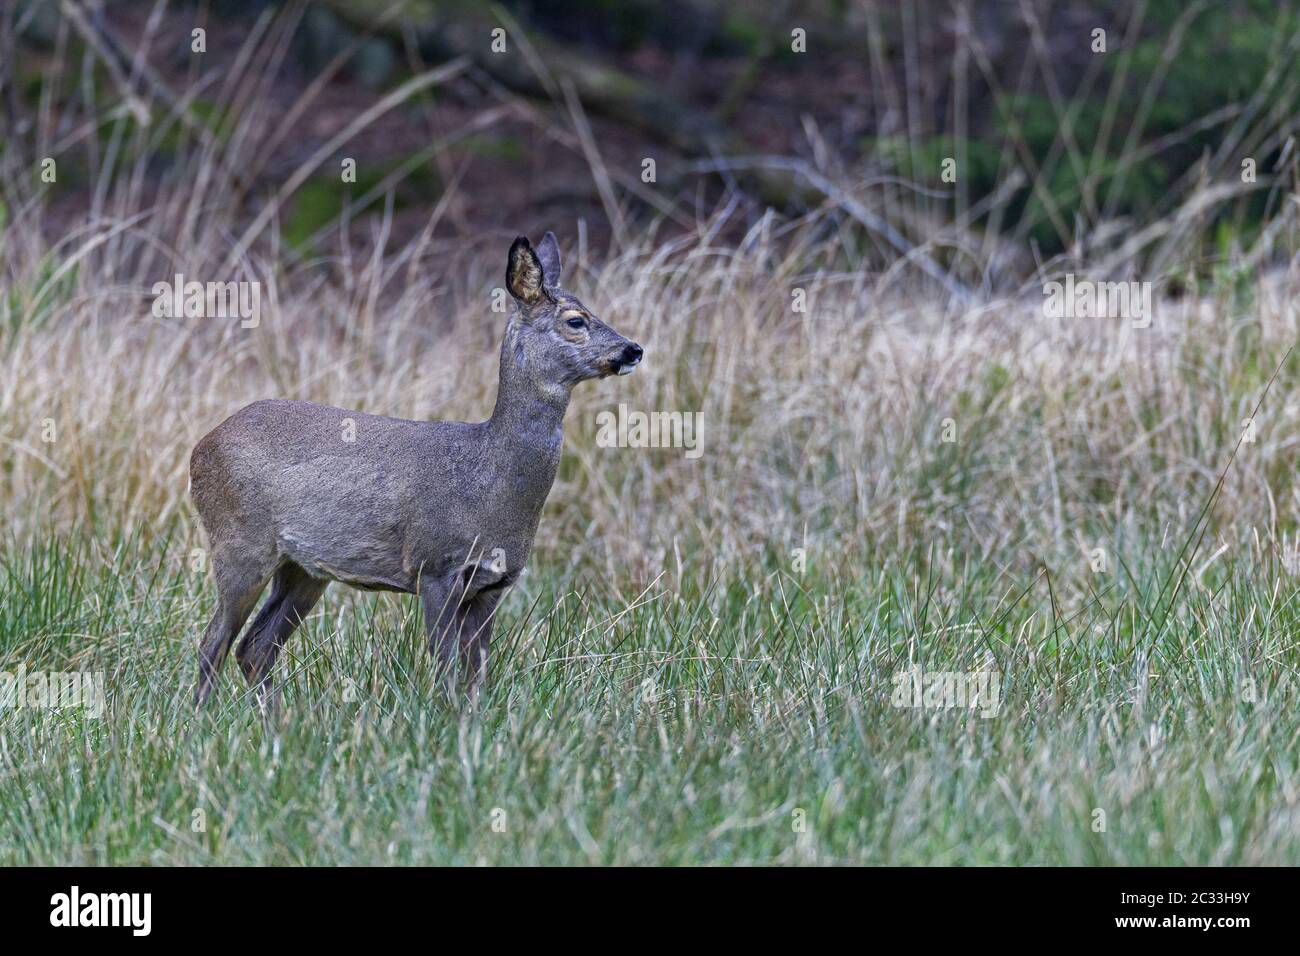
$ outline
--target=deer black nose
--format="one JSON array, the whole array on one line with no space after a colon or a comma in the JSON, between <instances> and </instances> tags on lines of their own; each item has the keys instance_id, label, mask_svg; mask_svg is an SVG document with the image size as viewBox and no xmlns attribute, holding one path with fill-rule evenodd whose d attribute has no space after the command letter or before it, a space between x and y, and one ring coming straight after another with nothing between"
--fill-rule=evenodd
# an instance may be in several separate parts
<instances>
[{"instance_id":1,"label":"deer black nose","mask_svg":"<svg viewBox=\"0 0 1300 956\"><path fill-rule=\"evenodd\" d=\"M624 348L621 360L621 364L632 365L639 363L643 355L643 349L638 343L630 343Z\"/></svg>"}]
</instances>

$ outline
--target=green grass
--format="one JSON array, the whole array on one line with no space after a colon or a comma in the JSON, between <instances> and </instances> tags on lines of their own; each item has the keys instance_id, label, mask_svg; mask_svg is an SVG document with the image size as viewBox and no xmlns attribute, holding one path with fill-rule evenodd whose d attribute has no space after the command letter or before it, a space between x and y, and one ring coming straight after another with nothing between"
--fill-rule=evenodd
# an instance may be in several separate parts
<instances>
[{"instance_id":1,"label":"green grass","mask_svg":"<svg viewBox=\"0 0 1300 956\"><path fill-rule=\"evenodd\" d=\"M276 394L413 417L475 419L492 406L497 334L470 292L447 293L448 336L416 350L432 287L411 281L377 333L320 286L297 294L249 335L200 323L164 330L155 319L88 327L57 310L38 326L20 320L0 358L19 387L0 394L0 494L10 530L0 541L0 670L104 671L109 704L101 720L75 711L0 710L0 863L530 863L1279 864L1300 861L1297 668L1295 407L1300 371L1292 313L1263 281L1250 313L1230 320L1214 298L1185 310L1162 300L1156 323L1140 335L1120 322L1044 322L1036 295L945 319L935 309L852 308L821 285L815 322L788 311L786 288L745 257L694 257L649 269L638 252L605 263L588 282L617 326L646 331L649 358L637 375L576 390L563 459L523 582L501 607L490 684L472 712L436 690L415 600L332 588L281 658L287 719L277 732L263 727L232 661L207 712L192 711L197 642L216 595L191 556L205 544L185 492L188 452L207 429L252 397ZM624 401L634 408L705 411L705 451L597 448L595 413ZM916 664L931 672L997 671L1003 696L997 715L893 705L894 678ZM1253 443L1242 444L1220 488L1216 480L1276 369ZM115 301L78 273L79 299ZM294 335L297 314L338 336ZM39 437L46 416L58 420L57 441Z\"/></svg>"},{"instance_id":2,"label":"green grass","mask_svg":"<svg viewBox=\"0 0 1300 956\"><path fill-rule=\"evenodd\" d=\"M477 712L454 706L435 689L413 599L356 595L336 586L288 648L287 720L278 735L261 726L232 659L209 714L191 710L196 635L211 602L210 587L158 543L131 542L106 555L74 536L5 553L0 661L40 670L104 670L109 699L104 718L28 709L0 713L0 862L109 864L660 863L1260 864L1296 861L1299 715L1293 686L1300 616L1293 594L1267 585L1277 568L1224 566L1217 586L1187 590L1166 619L1151 610L1170 569L1142 561L1098 578L1098 598L1055 613L1046 577L1012 580L973 564L952 580L932 580L924 567L845 565L828 576L795 573L772 560L710 580L642 581L616 592L580 570L567 580L544 562L506 603L499 624L495 673ZM999 715L894 707L891 678L911 660L933 671L996 667L1004 682Z\"/></svg>"}]
</instances>

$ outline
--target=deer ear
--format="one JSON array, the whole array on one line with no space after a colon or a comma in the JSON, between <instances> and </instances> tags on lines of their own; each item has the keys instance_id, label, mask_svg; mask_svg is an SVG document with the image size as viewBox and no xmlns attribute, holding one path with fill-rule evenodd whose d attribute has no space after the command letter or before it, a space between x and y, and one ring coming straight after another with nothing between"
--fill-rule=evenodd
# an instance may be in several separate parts
<instances>
[{"instance_id":1,"label":"deer ear","mask_svg":"<svg viewBox=\"0 0 1300 956\"><path fill-rule=\"evenodd\" d=\"M553 232L548 230L537 248L537 253L542 266L544 285L548 287L556 287L560 286L561 271L561 258L557 240Z\"/></svg>"},{"instance_id":2,"label":"deer ear","mask_svg":"<svg viewBox=\"0 0 1300 956\"><path fill-rule=\"evenodd\" d=\"M521 236L516 238L509 251L506 278L506 285L511 295L524 305L531 306L537 303L543 296L543 271L542 264L526 237Z\"/></svg>"}]
</instances>

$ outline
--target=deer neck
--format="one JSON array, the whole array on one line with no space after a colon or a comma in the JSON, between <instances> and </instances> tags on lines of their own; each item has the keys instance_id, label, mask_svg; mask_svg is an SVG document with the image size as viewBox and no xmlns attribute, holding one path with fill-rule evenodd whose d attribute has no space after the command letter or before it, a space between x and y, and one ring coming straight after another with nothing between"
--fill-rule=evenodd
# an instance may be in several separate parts
<instances>
[{"instance_id":1,"label":"deer neck","mask_svg":"<svg viewBox=\"0 0 1300 956\"><path fill-rule=\"evenodd\" d=\"M570 396L570 389L567 385L539 382L528 367L523 350L517 346L517 329L512 321L502 344L498 395L492 415L486 424L488 432L503 458L511 462L513 474L524 479L528 491L537 491L544 500L554 478L563 440L563 422Z\"/></svg>"}]
</instances>

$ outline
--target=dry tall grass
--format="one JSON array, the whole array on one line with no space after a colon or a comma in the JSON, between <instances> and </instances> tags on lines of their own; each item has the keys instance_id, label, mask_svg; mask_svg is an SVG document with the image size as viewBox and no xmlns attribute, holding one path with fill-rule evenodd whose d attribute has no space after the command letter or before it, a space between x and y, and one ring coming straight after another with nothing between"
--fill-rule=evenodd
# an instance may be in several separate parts
<instances>
[{"instance_id":1,"label":"dry tall grass","mask_svg":"<svg viewBox=\"0 0 1300 956\"><path fill-rule=\"evenodd\" d=\"M1045 319L1041 293L956 308L865 275L834 271L846 256L835 240L784 246L757 229L740 248L720 247L702 235L670 244L645 243L596 264L572 262L569 284L603 316L644 343L648 358L636 376L579 387L568 420L566 459L537 542L542 559L642 575L741 564L768 551L807 546L818 561L911 555L937 544L941 568L965 558L1023 571L1044 564L1064 577L1088 566L1088 552L1136 535L1168 544L1186 534L1298 327L1292 281L1279 277L1258 283L1244 312L1221 299L1159 300L1151 327L1137 329L1126 319ZM24 221L15 217L4 230L9 286L3 313L0 490L13 533L21 539L71 528L110 539L180 525L178 559L198 543L187 491L187 454L201 435L244 403L267 396L293 396L396 417L478 420L491 412L503 315L490 311L505 244L487 240L462 257L410 262L379 247L365 262L315 264L298 276L264 266L239 273L264 283L261 325L244 330L237 319L155 319L147 290L172 272L135 265L154 238L146 221L101 243L117 226L91 226L70 250L37 249ZM1289 361L1230 470L1216 509L1215 535L1232 548L1292 531L1300 501L1293 467L1297 436L1296 366ZM703 412L703 455L690 461L680 449L609 449L596 445L596 413L623 403L634 409ZM191 254L175 267L189 278L212 275L209 261ZM807 312L794 311L794 289L806 292Z\"/></svg>"}]
</instances>

